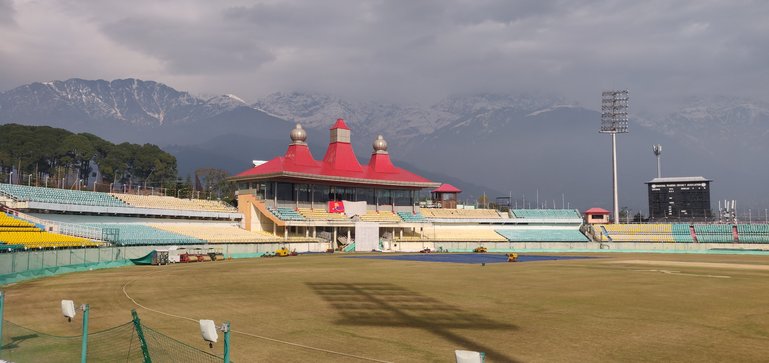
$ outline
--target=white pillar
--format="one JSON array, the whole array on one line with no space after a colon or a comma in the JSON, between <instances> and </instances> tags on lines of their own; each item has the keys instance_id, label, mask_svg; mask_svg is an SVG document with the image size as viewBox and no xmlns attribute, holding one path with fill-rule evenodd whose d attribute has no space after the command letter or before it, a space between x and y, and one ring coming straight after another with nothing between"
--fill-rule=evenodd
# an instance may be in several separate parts
<instances>
[{"instance_id":1,"label":"white pillar","mask_svg":"<svg viewBox=\"0 0 769 363\"><path fill-rule=\"evenodd\" d=\"M613 189L613 205L614 219L614 223L619 223L619 212L618 191L617 168L616 138L616 133L612 133L612 157Z\"/></svg>"}]
</instances>

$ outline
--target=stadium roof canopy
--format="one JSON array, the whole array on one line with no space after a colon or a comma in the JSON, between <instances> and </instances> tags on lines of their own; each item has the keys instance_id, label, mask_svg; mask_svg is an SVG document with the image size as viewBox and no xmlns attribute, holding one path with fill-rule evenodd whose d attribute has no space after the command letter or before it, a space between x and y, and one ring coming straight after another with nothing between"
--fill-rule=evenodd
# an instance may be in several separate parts
<instances>
[{"instance_id":1,"label":"stadium roof canopy","mask_svg":"<svg viewBox=\"0 0 769 363\"><path fill-rule=\"evenodd\" d=\"M393 165L388 152L386 142L381 135L375 140L373 146L374 150L367 165L360 164L350 142L350 130L343 119L338 119L331 129L331 139L325 154L322 160L315 160L306 142L307 135L300 125L291 131L291 142L285 154L242 172L229 179L235 181L268 180L283 179L300 180L306 182L320 182L378 186L384 187L419 188L433 188L440 185L425 178Z\"/></svg>"}]
</instances>

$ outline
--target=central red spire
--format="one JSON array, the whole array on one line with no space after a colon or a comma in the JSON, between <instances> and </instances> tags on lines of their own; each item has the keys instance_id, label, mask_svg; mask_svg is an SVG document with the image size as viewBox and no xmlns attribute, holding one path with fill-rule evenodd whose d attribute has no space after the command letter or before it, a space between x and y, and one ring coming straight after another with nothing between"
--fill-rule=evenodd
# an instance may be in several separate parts
<instances>
[{"instance_id":1,"label":"central red spire","mask_svg":"<svg viewBox=\"0 0 769 363\"><path fill-rule=\"evenodd\" d=\"M350 130L345 123L343 119L339 118L330 130L330 142L323 160L324 168L330 168L335 170L354 171L362 171L363 169L358 160L352 148L350 141Z\"/></svg>"}]
</instances>

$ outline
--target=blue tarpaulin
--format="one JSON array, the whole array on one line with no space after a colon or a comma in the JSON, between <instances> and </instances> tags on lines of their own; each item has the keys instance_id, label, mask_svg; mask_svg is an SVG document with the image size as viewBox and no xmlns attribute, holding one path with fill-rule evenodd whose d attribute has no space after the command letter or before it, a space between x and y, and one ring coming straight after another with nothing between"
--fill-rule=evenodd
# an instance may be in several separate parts
<instances>
[{"instance_id":1,"label":"blue tarpaulin","mask_svg":"<svg viewBox=\"0 0 769 363\"><path fill-rule=\"evenodd\" d=\"M432 253L430 254L385 255L345 256L351 258L358 258L377 259L406 261L429 262L460 263L468 264L487 263L506 263L508 259L507 255L503 254L479 253L467 253L463 254L447 253ZM595 257L579 256L557 256L535 255L519 255L517 261L522 262L553 260L587 259Z\"/></svg>"}]
</instances>

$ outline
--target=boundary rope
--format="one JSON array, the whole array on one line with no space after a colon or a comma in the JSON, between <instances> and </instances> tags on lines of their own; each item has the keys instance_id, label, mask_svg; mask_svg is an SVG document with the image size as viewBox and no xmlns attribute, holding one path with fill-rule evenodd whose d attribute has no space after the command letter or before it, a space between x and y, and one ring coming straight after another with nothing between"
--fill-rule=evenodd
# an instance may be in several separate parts
<instances>
[{"instance_id":1,"label":"boundary rope","mask_svg":"<svg viewBox=\"0 0 769 363\"><path fill-rule=\"evenodd\" d=\"M385 363L391 363L393 362L366 357L320 348L310 346L298 343L290 342L268 337L233 329L231 332L259 339L306 349L316 351L367 361ZM130 284L139 279L139 276L126 282L122 287L122 291L126 298L130 300L135 305L149 311L159 314L179 319L187 320L193 322L198 323L198 320L191 318L162 311L148 307L138 302L128 294L126 289ZM162 271L153 271L142 276L150 275Z\"/></svg>"}]
</instances>

